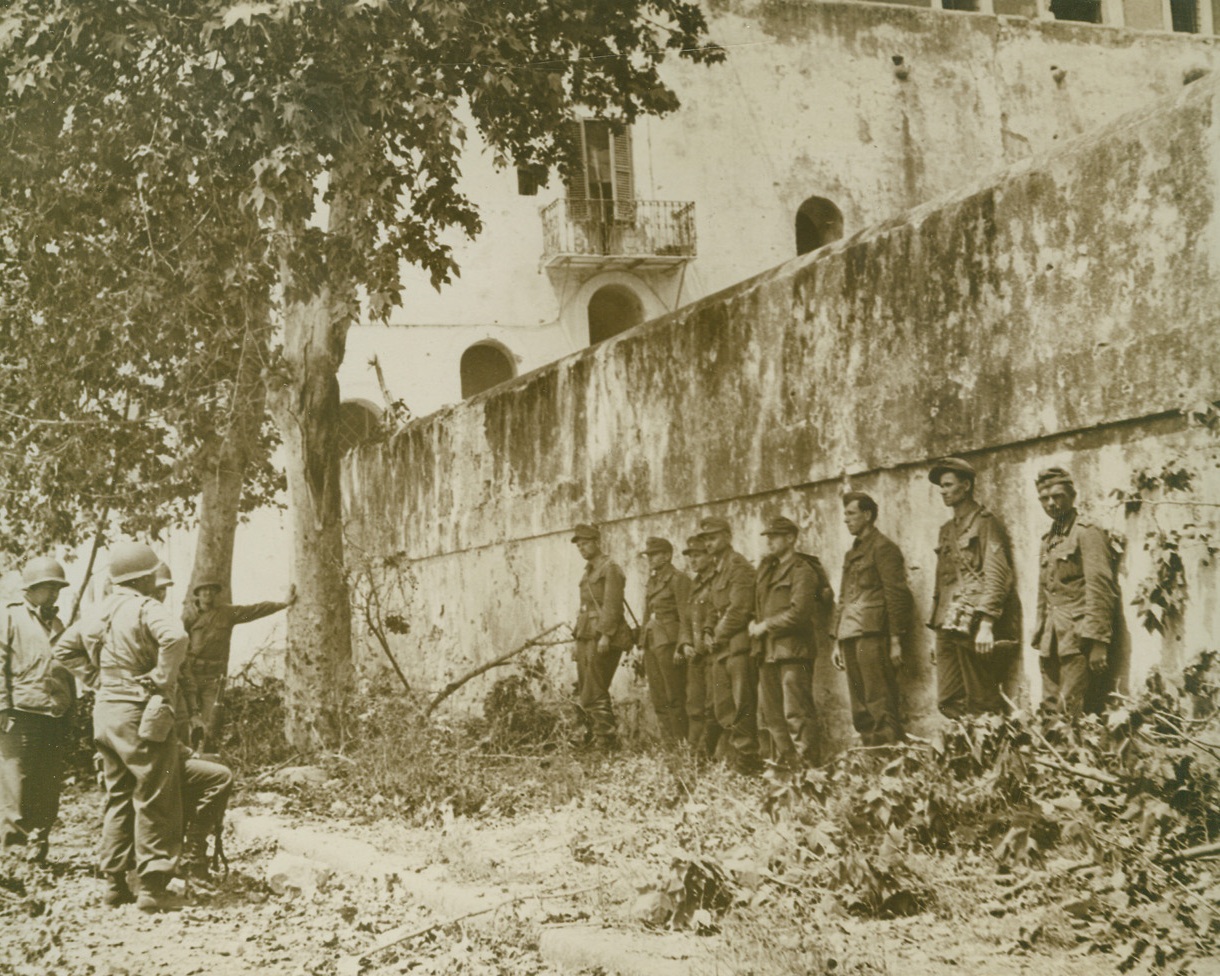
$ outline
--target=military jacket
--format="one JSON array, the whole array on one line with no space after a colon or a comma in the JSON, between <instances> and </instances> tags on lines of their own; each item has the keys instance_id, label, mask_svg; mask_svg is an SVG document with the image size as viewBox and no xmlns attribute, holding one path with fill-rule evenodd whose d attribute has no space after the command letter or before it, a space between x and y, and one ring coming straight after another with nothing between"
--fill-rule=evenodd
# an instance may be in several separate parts
<instances>
[{"instance_id":1,"label":"military jacket","mask_svg":"<svg viewBox=\"0 0 1220 976\"><path fill-rule=\"evenodd\" d=\"M937 562L932 611L928 626L936 630L945 626L950 608L958 598L977 612L994 620L994 634L997 639L1021 639L1020 604L1017 596L1009 536L1001 520L982 505L974 503L961 519L952 518L942 525L936 549Z\"/></svg>"},{"instance_id":2,"label":"military jacket","mask_svg":"<svg viewBox=\"0 0 1220 976\"><path fill-rule=\"evenodd\" d=\"M227 671L230 654L232 632L235 626L263 618L286 608L287 603L269 601L248 605L219 605L202 612L191 606L183 614L183 622L189 636L189 659L191 669L196 677L224 675Z\"/></svg>"},{"instance_id":3,"label":"military jacket","mask_svg":"<svg viewBox=\"0 0 1220 976\"><path fill-rule=\"evenodd\" d=\"M648 649L681 643L684 634L689 632L689 606L692 583L688 576L671 565L667 565L651 573L647 582L643 616L640 622L642 646Z\"/></svg>"},{"instance_id":4,"label":"military jacket","mask_svg":"<svg viewBox=\"0 0 1220 976\"><path fill-rule=\"evenodd\" d=\"M0 710L14 710L56 717L64 716L71 706L74 693L72 675L53 655L53 641L64 629L57 615L45 621L37 609L23 599L8 604L5 613L2 656L3 676L0 686Z\"/></svg>"},{"instance_id":5,"label":"military jacket","mask_svg":"<svg viewBox=\"0 0 1220 976\"><path fill-rule=\"evenodd\" d=\"M1055 650L1060 657L1082 653L1081 639L1110 644L1114 636L1114 618L1121 608L1109 539L1105 530L1075 516L1065 534L1052 530L1042 537L1036 627L1032 642L1045 657Z\"/></svg>"},{"instance_id":6,"label":"military jacket","mask_svg":"<svg viewBox=\"0 0 1220 976\"><path fill-rule=\"evenodd\" d=\"M188 639L181 625L160 602L120 585L103 601L99 614L66 630L55 642L55 657L87 683L96 687L98 701L123 702L145 702L150 694L144 683L149 682L171 702L177 700L178 674L186 655Z\"/></svg>"},{"instance_id":7,"label":"military jacket","mask_svg":"<svg viewBox=\"0 0 1220 976\"><path fill-rule=\"evenodd\" d=\"M833 629L834 635L841 640L869 635L904 636L910 632L913 612L913 598L907 583L903 557L898 545L870 525L855 540L845 555L838 608Z\"/></svg>"},{"instance_id":8,"label":"military jacket","mask_svg":"<svg viewBox=\"0 0 1220 976\"><path fill-rule=\"evenodd\" d=\"M819 582L817 574L810 564L795 554L780 562L773 558L763 559L756 576L754 616L767 629L765 634L754 639L753 651L768 663L791 660L811 659L815 651L814 626L817 613Z\"/></svg>"},{"instance_id":9,"label":"military jacket","mask_svg":"<svg viewBox=\"0 0 1220 976\"><path fill-rule=\"evenodd\" d=\"M751 645L748 629L754 602L754 569L746 558L732 549L727 549L716 561L711 582L712 613L710 619L710 636L707 630L709 650L717 659L749 652Z\"/></svg>"},{"instance_id":10,"label":"military jacket","mask_svg":"<svg viewBox=\"0 0 1220 976\"><path fill-rule=\"evenodd\" d=\"M702 657L710 651L710 645L705 638L705 633L713 627L714 613L711 597L711 585L713 574L708 572L696 576L691 589L689 614L687 620L689 632L684 632L679 642L690 644L696 657Z\"/></svg>"},{"instance_id":11,"label":"military jacket","mask_svg":"<svg viewBox=\"0 0 1220 976\"><path fill-rule=\"evenodd\" d=\"M587 564L579 584L580 607L574 632L577 640L595 640L608 635L612 647L622 649L632 647L631 629L624 618L624 599L625 579L622 569L605 554L600 554Z\"/></svg>"}]
</instances>

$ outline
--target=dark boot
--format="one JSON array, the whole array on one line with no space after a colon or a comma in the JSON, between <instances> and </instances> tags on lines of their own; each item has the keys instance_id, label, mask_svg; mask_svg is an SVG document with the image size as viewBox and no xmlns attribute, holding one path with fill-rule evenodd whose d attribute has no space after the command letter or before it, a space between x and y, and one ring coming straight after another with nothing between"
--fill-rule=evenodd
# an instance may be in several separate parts
<instances>
[{"instance_id":1,"label":"dark boot","mask_svg":"<svg viewBox=\"0 0 1220 976\"><path fill-rule=\"evenodd\" d=\"M109 907L114 908L133 903L136 899L128 884L124 873L113 873L106 876L107 885L104 895L104 903Z\"/></svg>"},{"instance_id":2,"label":"dark boot","mask_svg":"<svg viewBox=\"0 0 1220 976\"><path fill-rule=\"evenodd\" d=\"M170 877L162 873L154 872L140 878L140 890L137 900L137 907L144 912L153 913L171 910L179 906L179 902L166 888Z\"/></svg>"}]
</instances>

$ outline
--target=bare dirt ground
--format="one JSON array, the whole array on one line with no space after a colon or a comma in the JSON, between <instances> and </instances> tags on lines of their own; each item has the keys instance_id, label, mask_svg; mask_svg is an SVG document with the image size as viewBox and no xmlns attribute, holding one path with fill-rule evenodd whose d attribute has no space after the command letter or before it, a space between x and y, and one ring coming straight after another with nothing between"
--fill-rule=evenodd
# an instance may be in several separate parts
<instances>
[{"instance_id":1,"label":"bare dirt ground","mask_svg":"<svg viewBox=\"0 0 1220 976\"><path fill-rule=\"evenodd\" d=\"M180 911L149 917L132 907L108 909L101 904L103 882L91 871L97 823L98 794L74 789L66 798L50 864L45 871L12 866L1 907L0 972L34 976L152 976L152 974L341 974L380 972L520 974L646 972L707 974L809 973L988 974L1114 973L1118 960L1074 936L1080 921L1041 906L994 915L978 908L997 897L997 890L946 887L937 912L877 921L852 917L833 897L786 890L765 853L793 848L792 825L763 816L760 798L768 787L716 769L689 790L675 789L666 763L642 754L612 761L563 759L575 766L563 773L584 784L576 796L551 808L472 819L443 812L436 826L412 827L392 817L348 806L346 816L317 812L328 796L342 814L336 783L245 791L230 814L228 852L232 869L214 897L189 893ZM702 929L663 936L645 926L651 901L663 892L677 865L689 864L701 851L720 851L750 903ZM800 901L800 915L814 924L797 932L778 923ZM387 936L434 930L386 947ZM641 808L639 798L665 798Z\"/></svg>"}]
</instances>

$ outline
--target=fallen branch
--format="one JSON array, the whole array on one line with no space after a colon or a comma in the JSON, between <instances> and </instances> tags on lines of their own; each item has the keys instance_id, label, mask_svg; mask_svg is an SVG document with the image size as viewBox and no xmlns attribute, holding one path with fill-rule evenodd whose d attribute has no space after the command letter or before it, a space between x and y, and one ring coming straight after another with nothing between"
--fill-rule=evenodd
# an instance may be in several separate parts
<instances>
[{"instance_id":1,"label":"fallen branch","mask_svg":"<svg viewBox=\"0 0 1220 976\"><path fill-rule=\"evenodd\" d=\"M517 895L487 907L439 920L427 925L411 929L403 927L393 930L377 944L361 954L349 958L347 966L340 965L339 971L343 972L345 968L350 969L354 963L358 968L372 956L392 947L450 927L464 921L510 908L535 899L540 901L562 897L569 897L601 890L612 882L606 881L596 885L574 890L557 890Z\"/></svg>"},{"instance_id":2,"label":"fallen branch","mask_svg":"<svg viewBox=\"0 0 1220 976\"><path fill-rule=\"evenodd\" d=\"M1173 865L1191 860L1216 856L1220 856L1220 842L1212 842L1183 850L1162 858L1157 858L1161 863Z\"/></svg>"},{"instance_id":3,"label":"fallen branch","mask_svg":"<svg viewBox=\"0 0 1220 976\"><path fill-rule=\"evenodd\" d=\"M1111 786L1127 786L1128 782L1113 776L1102 771L1087 769L1065 763L1031 757L1030 761L1034 764L1066 773L1077 777L1094 781Z\"/></svg>"},{"instance_id":4,"label":"fallen branch","mask_svg":"<svg viewBox=\"0 0 1220 976\"><path fill-rule=\"evenodd\" d=\"M568 623L559 623L541 632L507 653L470 671L458 678L451 681L433 698L425 712L425 718L429 718L440 704L469 681L497 667L503 666L515 657L536 646L549 646L567 641L557 641L547 642L546 639L562 628L568 627Z\"/></svg>"}]
</instances>

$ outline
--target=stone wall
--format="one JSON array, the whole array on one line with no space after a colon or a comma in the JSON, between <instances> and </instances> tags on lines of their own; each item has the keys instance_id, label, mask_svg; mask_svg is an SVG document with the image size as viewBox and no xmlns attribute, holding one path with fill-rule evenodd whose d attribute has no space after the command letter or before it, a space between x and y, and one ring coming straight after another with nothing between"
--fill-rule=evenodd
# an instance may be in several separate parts
<instances>
[{"instance_id":1,"label":"stone wall","mask_svg":"<svg viewBox=\"0 0 1220 976\"><path fill-rule=\"evenodd\" d=\"M1182 406L1220 393L1220 239L1217 87L1210 81L1007 172L997 182L936 201L412 425L391 443L365 448L346 465L346 493L354 543L362 553L407 553L419 584L405 608L412 631L395 648L417 685L431 687L573 613L581 562L568 536L578 521L602 522L608 549L628 570L630 599L640 606L644 568L636 553L647 534L681 540L704 514L725 514L737 527L738 547L753 559L762 554L759 530L767 516L783 511L804 525L803 547L820 554L836 579L849 538L841 525L838 495L848 481L879 498L882 528L903 546L919 607L929 606L936 530L946 514L926 476L929 459L952 452L972 458L980 469L979 495L1005 518L1014 537L1021 595L1032 616L1037 545L1046 524L1031 487L1035 471L1051 462L1074 468L1086 506L1131 541L1123 575L1128 597L1148 570L1141 544L1153 513L1166 526L1216 514L1168 505L1127 521L1109 497L1138 471L1180 455L1208 471L1198 491L1219 499L1214 441L1181 419ZM1172 658L1206 645L1220 618L1215 573L1192 549L1185 554L1193 599L1172 638ZM847 735L841 679L822 660L816 680L829 735ZM919 723L929 717L932 700L925 635L909 662L909 707ZM1132 617L1137 674L1165 651ZM486 690L472 685L466 704Z\"/></svg>"}]
</instances>

